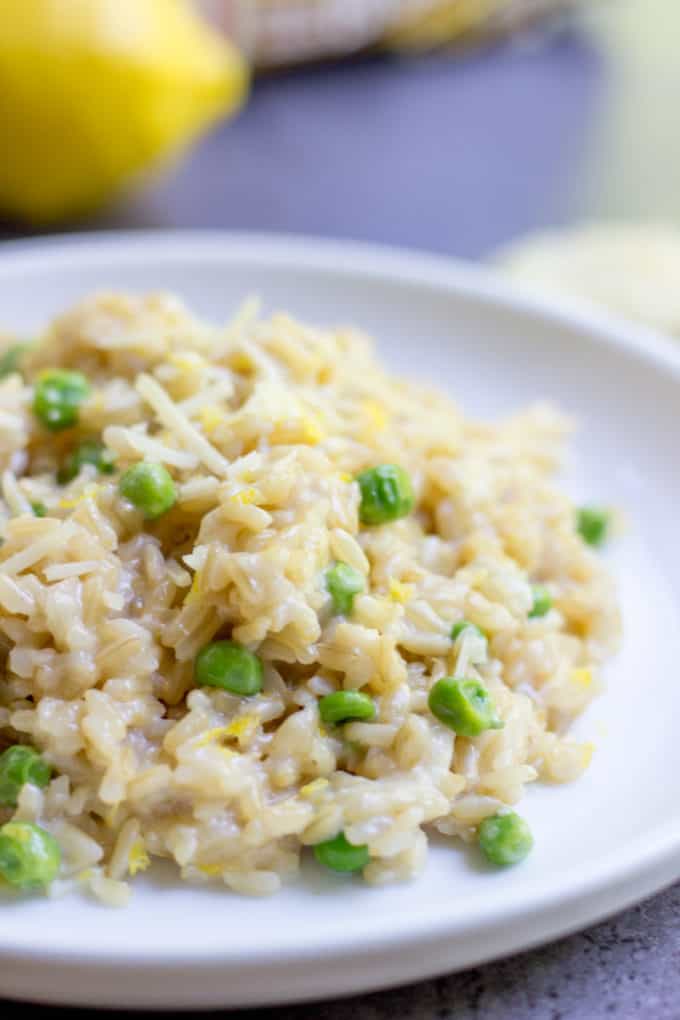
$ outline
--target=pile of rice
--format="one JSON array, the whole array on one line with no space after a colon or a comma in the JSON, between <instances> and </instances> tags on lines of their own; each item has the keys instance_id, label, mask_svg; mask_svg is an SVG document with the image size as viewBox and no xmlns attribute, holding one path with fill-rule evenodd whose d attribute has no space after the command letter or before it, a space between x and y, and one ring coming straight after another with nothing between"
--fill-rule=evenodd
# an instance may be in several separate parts
<instances>
[{"instance_id":1,"label":"pile of rice","mask_svg":"<svg viewBox=\"0 0 680 1020\"><path fill-rule=\"evenodd\" d=\"M573 504L553 483L570 423L544 404L493 426L469 420L441 393L391 377L376 360L368 339L353 329L324 330L301 324L282 313L260 322L251 303L225 329L197 320L173 296L101 294L85 301L56 320L14 373L0 381L0 748L22 741L39 749L55 770L45 790L25 785L16 808L0 808L0 820L34 820L52 833L63 848L62 874L52 893L81 884L112 904L126 902L131 877L157 857L173 860L185 881L223 883L242 894L271 894L298 869L303 849L339 833L370 849L365 880L379 884L410 877L425 866L428 829L470 841L482 819L521 799L527 782L575 780L587 766L592 748L562 735L598 690L597 667L616 647L620 618L609 577L575 530ZM119 495L117 478L87 465L70 484L58 486L54 473L77 440L100 435L122 470L144 458L166 464L178 487L174 509L150 524ZM506 726L470 740L453 734L428 711L428 691L439 678L457 673L482 680ZM246 699L193 683L197 651L215 637L230 637L257 652L266 667L263 693ZM396 522L370 528L359 523L357 472L380 463L398 463L409 471L418 501L414 513ZM70 367L86 374L92 387L76 428L50 434L32 413L32 380L43 368ZM324 729L319 719L318 698L339 688L368 692L379 706L377 720ZM350 564L367 578L349 619L332 615L323 573L335 560ZM474 666L451 639L451 625L465 617L489 634L488 661ZM543 618L528 618L535 581L547 585L554 608ZM33 502L45 503L47 516L33 516Z\"/></svg>"}]
</instances>

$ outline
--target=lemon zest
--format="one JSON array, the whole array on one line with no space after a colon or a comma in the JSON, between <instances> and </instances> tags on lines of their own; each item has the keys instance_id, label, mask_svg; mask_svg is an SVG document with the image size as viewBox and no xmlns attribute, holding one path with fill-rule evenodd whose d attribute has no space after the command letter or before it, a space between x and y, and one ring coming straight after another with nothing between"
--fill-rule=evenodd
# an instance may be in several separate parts
<instances>
[{"instance_id":1,"label":"lemon zest","mask_svg":"<svg viewBox=\"0 0 680 1020\"><path fill-rule=\"evenodd\" d=\"M210 865L198 865L197 867L200 872L208 876L214 876L221 875L224 870L224 865L218 864L214 864Z\"/></svg>"},{"instance_id":2,"label":"lemon zest","mask_svg":"<svg viewBox=\"0 0 680 1020\"><path fill-rule=\"evenodd\" d=\"M571 679L573 683L585 690L591 687L593 680L593 676L591 670L588 668L576 668L571 671Z\"/></svg>"},{"instance_id":3,"label":"lemon zest","mask_svg":"<svg viewBox=\"0 0 680 1020\"><path fill-rule=\"evenodd\" d=\"M204 366L204 360L199 354L186 353L184 354L175 352L170 354L168 357L169 362L182 371L192 372Z\"/></svg>"},{"instance_id":4,"label":"lemon zest","mask_svg":"<svg viewBox=\"0 0 680 1020\"><path fill-rule=\"evenodd\" d=\"M240 351L236 351L231 355L230 364L232 370L242 373L249 373L254 368L252 359L246 352Z\"/></svg>"},{"instance_id":5,"label":"lemon zest","mask_svg":"<svg viewBox=\"0 0 680 1020\"><path fill-rule=\"evenodd\" d=\"M595 743L589 742L582 745L581 749L582 759L582 764L584 769L588 768L591 762L595 748Z\"/></svg>"},{"instance_id":6,"label":"lemon zest","mask_svg":"<svg viewBox=\"0 0 680 1020\"><path fill-rule=\"evenodd\" d=\"M488 568L483 567L479 567L471 570L470 580L469 582L472 587L480 587L487 581L489 574ZM484 545L480 548L478 548L478 552L484 551Z\"/></svg>"},{"instance_id":7,"label":"lemon zest","mask_svg":"<svg viewBox=\"0 0 680 1020\"><path fill-rule=\"evenodd\" d=\"M228 727L216 727L207 731L195 740L194 749L199 749L207 746L212 743L229 736L227 732ZM222 749L228 751L227 747Z\"/></svg>"},{"instance_id":8,"label":"lemon zest","mask_svg":"<svg viewBox=\"0 0 680 1020\"><path fill-rule=\"evenodd\" d=\"M289 424L280 420L278 420L273 423L273 427L269 437L270 442L273 444L285 444L292 441L291 437L293 432Z\"/></svg>"},{"instance_id":9,"label":"lemon zest","mask_svg":"<svg viewBox=\"0 0 680 1020\"><path fill-rule=\"evenodd\" d=\"M194 600L199 595L200 573L198 569L194 575L189 590L184 598L184 603L185 605Z\"/></svg>"},{"instance_id":10,"label":"lemon zest","mask_svg":"<svg viewBox=\"0 0 680 1020\"><path fill-rule=\"evenodd\" d=\"M403 604L407 602L411 597L413 593L413 586L408 584L403 584L395 579L391 579L389 583L389 594L392 601Z\"/></svg>"},{"instance_id":11,"label":"lemon zest","mask_svg":"<svg viewBox=\"0 0 680 1020\"><path fill-rule=\"evenodd\" d=\"M308 783L301 787L299 792L300 796L307 798L326 788L330 784L327 779L320 777Z\"/></svg>"},{"instance_id":12,"label":"lemon zest","mask_svg":"<svg viewBox=\"0 0 680 1020\"><path fill-rule=\"evenodd\" d=\"M298 443L308 445L316 445L325 438L325 432L313 417L308 416L300 420L288 421L278 421L274 423L274 427L269 437L272 444L279 445Z\"/></svg>"},{"instance_id":13,"label":"lemon zest","mask_svg":"<svg viewBox=\"0 0 680 1020\"><path fill-rule=\"evenodd\" d=\"M305 418L303 421L303 431L304 441L311 445L315 445L320 442L325 438L325 434L317 422L316 422L311 418Z\"/></svg>"},{"instance_id":14,"label":"lemon zest","mask_svg":"<svg viewBox=\"0 0 680 1020\"><path fill-rule=\"evenodd\" d=\"M87 499L94 498L100 487L99 485L95 484L87 485L80 495L71 499L61 499L58 504L60 509L73 509Z\"/></svg>"},{"instance_id":15,"label":"lemon zest","mask_svg":"<svg viewBox=\"0 0 680 1020\"><path fill-rule=\"evenodd\" d=\"M143 840L140 838L133 843L128 854L128 870L131 876L135 876L138 872L146 870L150 865L151 861Z\"/></svg>"},{"instance_id":16,"label":"lemon zest","mask_svg":"<svg viewBox=\"0 0 680 1020\"><path fill-rule=\"evenodd\" d=\"M200 412L200 418L202 426L205 432L209 434L214 431L223 419L223 415L219 408L214 405L205 405Z\"/></svg>"},{"instance_id":17,"label":"lemon zest","mask_svg":"<svg viewBox=\"0 0 680 1020\"><path fill-rule=\"evenodd\" d=\"M350 473L346 472L339 472L338 477L342 482L349 483L353 482L353 477Z\"/></svg>"},{"instance_id":18,"label":"lemon zest","mask_svg":"<svg viewBox=\"0 0 680 1020\"><path fill-rule=\"evenodd\" d=\"M254 715L245 715L232 720L225 729L229 736L234 736L238 738L249 735L256 729L260 719Z\"/></svg>"},{"instance_id":19,"label":"lemon zest","mask_svg":"<svg viewBox=\"0 0 680 1020\"><path fill-rule=\"evenodd\" d=\"M105 823L108 828L113 828L115 827L120 806L119 804L116 804L111 807L103 817Z\"/></svg>"},{"instance_id":20,"label":"lemon zest","mask_svg":"<svg viewBox=\"0 0 680 1020\"><path fill-rule=\"evenodd\" d=\"M386 427L390 417L381 403L375 400L364 400L361 406L364 413L367 416L374 431L383 431Z\"/></svg>"},{"instance_id":21,"label":"lemon zest","mask_svg":"<svg viewBox=\"0 0 680 1020\"><path fill-rule=\"evenodd\" d=\"M250 505L256 502L260 498L260 494L256 488L252 487L248 487L233 494L230 498L230 502L237 503L243 505Z\"/></svg>"},{"instance_id":22,"label":"lemon zest","mask_svg":"<svg viewBox=\"0 0 680 1020\"><path fill-rule=\"evenodd\" d=\"M204 747L211 743L234 737L239 741L242 737L249 738L257 727L259 720L257 716L251 715L246 715L238 717L225 726L212 728L207 731L198 738L194 745L196 749ZM234 753L227 748L221 748L230 754Z\"/></svg>"}]
</instances>

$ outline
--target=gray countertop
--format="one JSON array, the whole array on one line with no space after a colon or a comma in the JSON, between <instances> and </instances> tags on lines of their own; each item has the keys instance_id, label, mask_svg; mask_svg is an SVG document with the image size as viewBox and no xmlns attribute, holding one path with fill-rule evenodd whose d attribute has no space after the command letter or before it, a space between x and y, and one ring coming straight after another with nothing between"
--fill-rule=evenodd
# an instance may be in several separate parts
<instances>
[{"instance_id":1,"label":"gray countertop","mask_svg":"<svg viewBox=\"0 0 680 1020\"><path fill-rule=\"evenodd\" d=\"M620 159L632 129L612 108L622 93L641 133L663 139L663 120L677 112L677 101L664 110L651 109L653 72L668 73L658 52L643 80L650 107L630 99L635 85L612 62L612 53L585 32L574 28L546 39L529 39L452 59L444 54L403 63L387 58L288 73L259 82L249 105L238 119L210 135L184 165L138 197L79 229L131 227L218 227L314 233L409 245L475 258L523 232L596 214L672 215L677 198L673 174L657 168L665 153L653 151L647 161ZM256 1012L270 1020L393 1020L446 1020L598 1020L610 1017L680 1018L680 887L673 888L609 921L544 948L456 975L358 999ZM1 1003L4 1017L18 1016L21 1007ZM645 10L662 7L665 0L645 0Z\"/></svg>"}]
</instances>

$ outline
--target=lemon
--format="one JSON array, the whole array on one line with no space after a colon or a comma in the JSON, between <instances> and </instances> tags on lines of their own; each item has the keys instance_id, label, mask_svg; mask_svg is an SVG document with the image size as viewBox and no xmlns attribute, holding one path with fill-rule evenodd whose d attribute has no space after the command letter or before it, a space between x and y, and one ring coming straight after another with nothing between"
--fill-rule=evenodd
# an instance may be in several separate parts
<instances>
[{"instance_id":1,"label":"lemon","mask_svg":"<svg viewBox=\"0 0 680 1020\"><path fill-rule=\"evenodd\" d=\"M181 151L207 126L239 105L247 89L247 67L237 51L202 20L187 0L0 0L0 212L38 222L47 222L87 211L102 203L131 176L163 157Z\"/></svg>"}]
</instances>

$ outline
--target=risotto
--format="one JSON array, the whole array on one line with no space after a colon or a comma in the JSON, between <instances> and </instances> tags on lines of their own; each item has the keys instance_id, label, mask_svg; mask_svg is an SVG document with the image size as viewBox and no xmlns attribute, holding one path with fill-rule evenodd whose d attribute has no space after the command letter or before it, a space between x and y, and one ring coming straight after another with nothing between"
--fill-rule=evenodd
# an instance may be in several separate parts
<instances>
[{"instance_id":1,"label":"risotto","mask_svg":"<svg viewBox=\"0 0 680 1020\"><path fill-rule=\"evenodd\" d=\"M296 873L303 853L313 853L319 867L358 873L371 884L407 879L424 867L429 832L476 844L493 865L517 864L531 850L532 834L514 807L534 780L559 783L577 778L588 765L593 747L564 735L599 689L598 668L617 646L620 619L612 584L594 549L605 537L608 515L595 508L576 508L554 482L571 423L544 404L493 425L467 419L443 394L390 376L376 359L369 340L354 328L318 329L279 314L263 321L249 302L225 329L198 320L173 296L102 294L86 300L56 320L34 345L7 347L0 363L0 874L10 887L58 892L82 885L111 904L125 903L133 877L157 858L170 859L186 881L221 883L242 894L269 894Z\"/></svg>"}]
</instances>

